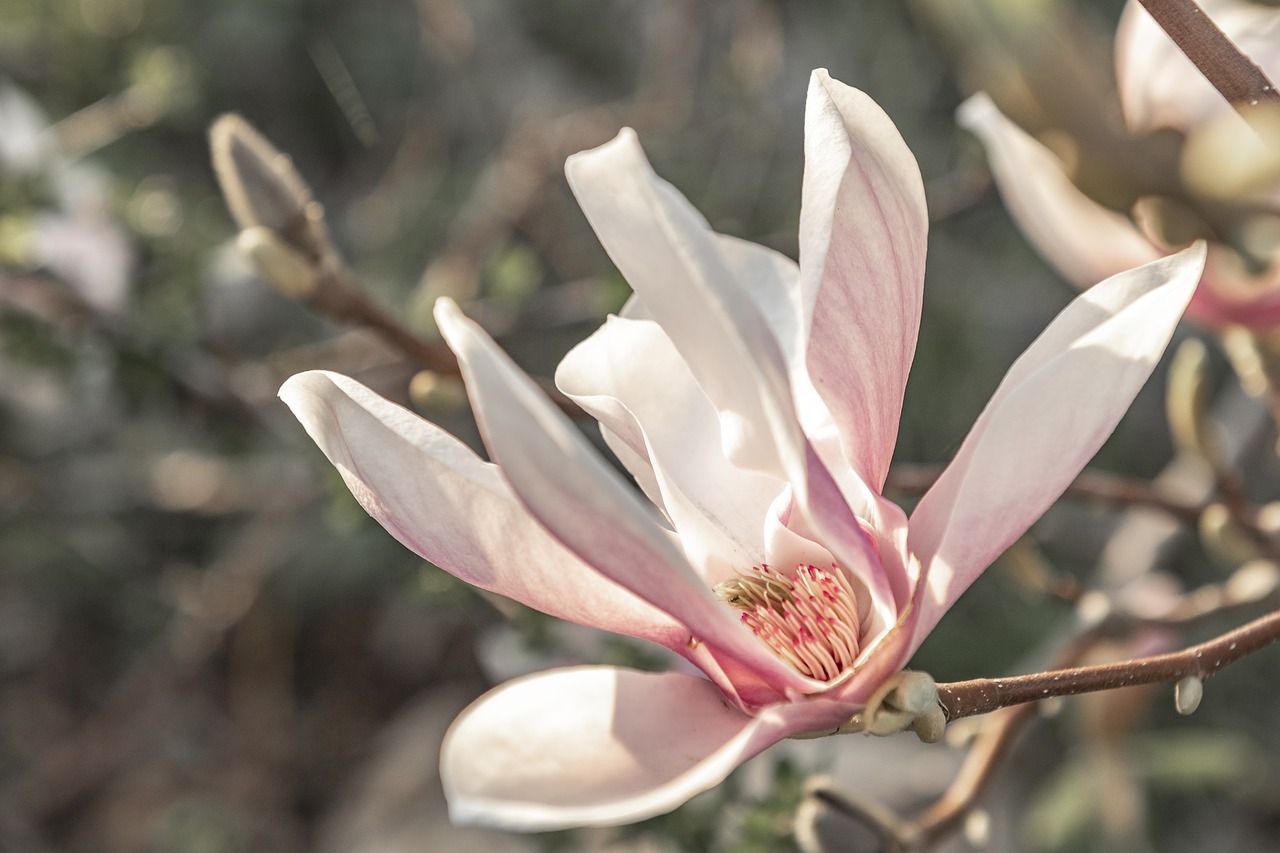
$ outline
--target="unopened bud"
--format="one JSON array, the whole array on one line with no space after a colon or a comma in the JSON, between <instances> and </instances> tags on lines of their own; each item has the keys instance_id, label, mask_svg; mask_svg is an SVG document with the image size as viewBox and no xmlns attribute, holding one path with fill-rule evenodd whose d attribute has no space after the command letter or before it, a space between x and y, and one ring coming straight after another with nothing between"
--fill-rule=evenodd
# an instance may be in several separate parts
<instances>
[{"instance_id":1,"label":"unopened bud","mask_svg":"<svg viewBox=\"0 0 1280 853\"><path fill-rule=\"evenodd\" d=\"M866 733L878 736L886 736L899 733L911 726L915 719L915 715L907 712L890 708L883 704L875 713L871 714L865 729Z\"/></svg>"},{"instance_id":2,"label":"unopened bud","mask_svg":"<svg viewBox=\"0 0 1280 853\"><path fill-rule=\"evenodd\" d=\"M1199 707L1203 694L1203 682L1199 677L1192 675L1184 678L1175 685L1175 706L1178 713L1182 715L1190 715Z\"/></svg>"},{"instance_id":3,"label":"unopened bud","mask_svg":"<svg viewBox=\"0 0 1280 853\"><path fill-rule=\"evenodd\" d=\"M937 687L933 678L925 672L907 670L900 673L898 683L885 699L885 704L895 709L904 711L914 716L922 714L937 706L938 700Z\"/></svg>"},{"instance_id":4,"label":"unopened bud","mask_svg":"<svg viewBox=\"0 0 1280 853\"><path fill-rule=\"evenodd\" d=\"M304 299L314 294L317 283L317 271L315 265L270 229L263 227L251 227L240 232L237 239L237 247L251 262L260 275L279 292L292 298Z\"/></svg>"},{"instance_id":5,"label":"unopened bud","mask_svg":"<svg viewBox=\"0 0 1280 853\"><path fill-rule=\"evenodd\" d=\"M851 721L851 729L879 736L894 734L919 725L924 733L917 732L923 739L927 736L935 737L931 742L941 738L945 727L945 718L920 721L920 718L940 713L936 682L926 673L915 671L901 671L888 680L872 695L863 711Z\"/></svg>"},{"instance_id":6,"label":"unopened bud","mask_svg":"<svg viewBox=\"0 0 1280 853\"><path fill-rule=\"evenodd\" d=\"M324 252L317 235L323 233L318 205L288 156L277 149L239 115L227 114L216 120L209 131L214 169L230 211L242 230L258 226L272 230L303 253L318 257Z\"/></svg>"}]
</instances>

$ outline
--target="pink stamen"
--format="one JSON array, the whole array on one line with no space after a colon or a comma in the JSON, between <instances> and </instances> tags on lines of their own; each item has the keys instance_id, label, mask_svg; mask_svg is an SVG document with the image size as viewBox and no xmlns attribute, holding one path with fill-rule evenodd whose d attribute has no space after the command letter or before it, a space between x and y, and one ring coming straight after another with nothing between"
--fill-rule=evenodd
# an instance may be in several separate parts
<instances>
[{"instance_id":1,"label":"pink stamen","mask_svg":"<svg viewBox=\"0 0 1280 853\"><path fill-rule=\"evenodd\" d=\"M716 590L726 602L743 611L742 622L777 655L805 675L818 680L831 681L853 665L860 650L860 634L855 594L840 569L833 565L828 571L811 565L798 565L793 575L785 575L763 564L722 583Z\"/></svg>"}]
</instances>

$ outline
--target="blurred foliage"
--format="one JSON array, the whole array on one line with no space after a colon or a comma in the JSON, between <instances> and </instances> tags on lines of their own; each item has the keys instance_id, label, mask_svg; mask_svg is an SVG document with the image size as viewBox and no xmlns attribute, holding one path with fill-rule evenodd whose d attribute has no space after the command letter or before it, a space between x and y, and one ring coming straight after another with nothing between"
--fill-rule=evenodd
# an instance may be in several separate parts
<instances>
[{"instance_id":1,"label":"blurred foliage","mask_svg":"<svg viewBox=\"0 0 1280 853\"><path fill-rule=\"evenodd\" d=\"M516 665L500 639L510 632L536 664L573 659L661 666L663 658L621 641L589 641L424 566L368 519L274 395L284 377L310 367L337 368L406 403L415 368L370 335L319 319L256 280L233 250L234 229L213 184L204 130L221 112L239 111L292 157L327 210L334 234L367 292L428 336L430 303L440 294L459 296L529 370L543 375L628 294L575 207L560 172L565 156L636 126L659 173L683 190L718 228L795 254L805 84L818 65L878 99L919 157L935 215L923 324L897 451L900 460L941 462L949 458L1007 366L1072 294L1028 249L987 187L982 153L951 121L960 96L939 51L897 2L458 0L186 0L0 0L0 677L0 850L165 851L317 850L450 849L431 750L460 704ZM669 816L627 830L559 834L543 839L548 849L783 850L804 775L809 765L759 759L765 783L735 780ZM1030 594L997 567L939 629L919 658L941 679L1000 674L1057 637L1071 618L1064 605ZM1169 456L1157 378L1101 458L1111 468L1150 476ZM1112 519L1097 511L1057 511L1040 527L1062 568L1086 579ZM1199 724L1259 738L1277 754L1275 694L1238 686L1232 704L1214 704L1214 680ZM425 755L403 812L389 812L381 768L408 742ZM1240 827L1274 818L1280 803L1234 797L1223 775L1203 798ZM1171 828L1189 819L1180 801L1156 799L1163 850L1193 850ZM478 447L466 408L444 405L423 413ZM1169 790L1180 756L1151 752L1153 780ZM481 849L526 849L498 835L466 836ZM1120 4L1097 2L1098 19L1113 22ZM1042 774L1013 766L1031 786ZM838 743L857 760L858 740Z\"/></svg>"}]
</instances>

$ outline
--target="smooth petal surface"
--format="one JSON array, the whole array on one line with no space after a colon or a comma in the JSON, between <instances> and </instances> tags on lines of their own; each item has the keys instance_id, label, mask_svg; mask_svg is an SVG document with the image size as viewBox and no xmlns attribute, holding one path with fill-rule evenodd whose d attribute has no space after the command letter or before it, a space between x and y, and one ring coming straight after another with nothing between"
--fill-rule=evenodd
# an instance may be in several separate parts
<instances>
[{"instance_id":1,"label":"smooth petal surface","mask_svg":"<svg viewBox=\"0 0 1280 853\"><path fill-rule=\"evenodd\" d=\"M801 297L808 331L805 355L809 376L839 430L845 459L872 489L881 491L896 440L904 389L916 345L923 289L928 221L922 180L915 160L889 117L866 94L831 79L825 70L817 70L811 78L806 112L804 189L800 220Z\"/></svg>"},{"instance_id":2,"label":"smooth petal surface","mask_svg":"<svg viewBox=\"0 0 1280 853\"><path fill-rule=\"evenodd\" d=\"M722 239L677 191L654 174L632 130L627 129L602 147L571 156L565 165L570 186L606 251L639 297L648 313L660 324L719 413L725 454L738 465L782 479L803 462L799 427L793 416L784 351L752 299L745 299L733 271L734 262L725 256L744 244Z\"/></svg>"},{"instance_id":3,"label":"smooth petal surface","mask_svg":"<svg viewBox=\"0 0 1280 853\"><path fill-rule=\"evenodd\" d=\"M1232 110L1223 97L1202 75L1137 0L1129 0L1121 17L1116 36L1117 77L1125 120L1131 130L1140 133L1160 128L1191 129L1213 116L1229 114ZM1280 73L1280 8L1239 0L1200 0L1199 7L1235 44L1274 81Z\"/></svg>"},{"instance_id":4,"label":"smooth petal surface","mask_svg":"<svg viewBox=\"0 0 1280 853\"><path fill-rule=\"evenodd\" d=\"M1109 436L1158 361L1200 277L1205 258L1205 244L1198 243L1188 250L1116 276L1077 297L1013 365L949 466L922 499L909 521L909 546L921 562L927 588L916 630L917 644L974 579L1059 496Z\"/></svg>"},{"instance_id":5,"label":"smooth petal surface","mask_svg":"<svg viewBox=\"0 0 1280 853\"><path fill-rule=\"evenodd\" d=\"M715 234L687 200L653 173L632 131L626 130L605 146L572 156L565 167L571 187L607 252L636 292L646 314L660 324L719 413L724 451L732 463L792 483L798 506L819 537L846 570L864 580L878 614L885 615L894 607L894 584L884 573L841 488L799 427L785 350L762 315L757 300L746 299L734 271L742 262L737 256L744 243Z\"/></svg>"},{"instance_id":6,"label":"smooth petal surface","mask_svg":"<svg viewBox=\"0 0 1280 853\"><path fill-rule=\"evenodd\" d=\"M805 703L748 716L727 705L720 691L704 679L673 673L649 673L606 667L579 667L546 672L510 682L485 695L455 721L444 741L441 774L452 820L460 824L482 824L520 831L543 831L574 826L622 824L666 812L719 783L738 765L789 733L839 724L841 710L830 703Z\"/></svg>"},{"instance_id":7,"label":"smooth petal surface","mask_svg":"<svg viewBox=\"0 0 1280 853\"><path fill-rule=\"evenodd\" d=\"M352 379L337 374L315 371L292 376L279 393L335 467L362 506L399 541L427 560L470 584L506 596L546 613L581 624L646 638L676 649L687 640L682 626L586 565L549 535L516 499L495 466L480 460L469 448L434 425L379 396Z\"/></svg>"},{"instance_id":8,"label":"smooth petal surface","mask_svg":"<svg viewBox=\"0 0 1280 853\"><path fill-rule=\"evenodd\" d=\"M435 312L438 327L458 357L486 446L520 500L547 530L589 565L682 623L700 643L709 644L743 662L776 688L813 692L822 685L803 676L774 656L739 623L737 612L717 599L685 559L672 536L657 524L657 516L548 399L452 301L441 298Z\"/></svg>"},{"instance_id":9,"label":"smooth petal surface","mask_svg":"<svg viewBox=\"0 0 1280 853\"><path fill-rule=\"evenodd\" d=\"M599 330L568 353L556 371L556 384L632 451L626 458L646 460L659 492L656 503L664 507L679 536L685 552L709 586L764 560L764 528L768 507L785 486L780 480L733 466L718 450L720 435L717 414L665 333L656 323L611 317Z\"/></svg>"},{"instance_id":10,"label":"smooth petal surface","mask_svg":"<svg viewBox=\"0 0 1280 853\"><path fill-rule=\"evenodd\" d=\"M1105 278L1156 259L1162 254L1144 238L1127 217L1098 205L1074 186L1050 151L1003 116L988 96L979 93L966 101L957 112L958 122L976 135L986 148L992 171L1003 200L1029 241L1068 279L1080 287L1090 287Z\"/></svg>"}]
</instances>

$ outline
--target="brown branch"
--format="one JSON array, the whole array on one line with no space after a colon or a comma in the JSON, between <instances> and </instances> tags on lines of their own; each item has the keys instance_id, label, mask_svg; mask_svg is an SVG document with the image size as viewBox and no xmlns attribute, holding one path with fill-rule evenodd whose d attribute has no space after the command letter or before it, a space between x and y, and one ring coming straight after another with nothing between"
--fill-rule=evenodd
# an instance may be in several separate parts
<instances>
[{"instance_id":1,"label":"brown branch","mask_svg":"<svg viewBox=\"0 0 1280 853\"><path fill-rule=\"evenodd\" d=\"M219 118L210 128L210 144L215 174L230 211L241 231L239 239L241 248L264 279L284 295L289 296L334 319L368 327L411 360L432 371L453 376L462 375L455 355L445 345L421 338L368 297L359 286L330 237L323 207L315 201L307 184L288 157L240 117L230 113ZM557 406L571 416L583 416L581 409L544 379L537 382Z\"/></svg>"},{"instance_id":2,"label":"brown branch","mask_svg":"<svg viewBox=\"0 0 1280 853\"><path fill-rule=\"evenodd\" d=\"M405 326L363 293L334 251L330 248L321 264L314 290L300 298L313 309L334 319L369 328L411 360L431 371L450 376L461 376L460 366L454 353L445 345L423 339ZM572 417L579 418L587 416L585 412L556 388L553 383L542 377L533 377L535 381L557 407Z\"/></svg>"},{"instance_id":3,"label":"brown branch","mask_svg":"<svg viewBox=\"0 0 1280 853\"><path fill-rule=\"evenodd\" d=\"M1196 526L1209 502L1191 502L1167 496L1147 482L1095 471L1084 471L1064 491L1064 497L1099 502L1118 507L1143 507L1159 510L1190 526ZM941 465L917 464L896 464L891 467L884 490L922 495L937 479L943 470Z\"/></svg>"},{"instance_id":4,"label":"brown branch","mask_svg":"<svg viewBox=\"0 0 1280 853\"><path fill-rule=\"evenodd\" d=\"M1145 9L1205 77L1236 110L1264 103L1280 106L1280 96L1264 72L1223 33L1193 0L1140 0Z\"/></svg>"},{"instance_id":5,"label":"brown branch","mask_svg":"<svg viewBox=\"0 0 1280 853\"><path fill-rule=\"evenodd\" d=\"M1204 512L1216 503L1227 509L1231 521L1244 536L1257 554L1280 564L1280 546L1269 531L1260 526L1258 510L1250 503L1236 474L1226 470L1214 460L1209 460L1215 469L1216 493L1205 500L1193 501L1170 497L1148 482L1097 471L1084 471L1063 492L1064 498L1097 502L1121 508L1141 507L1160 511L1189 527L1198 527ZM930 488L942 471L942 466L922 464L896 464L891 468L884 490L912 494L922 494Z\"/></svg>"},{"instance_id":6,"label":"brown branch","mask_svg":"<svg viewBox=\"0 0 1280 853\"><path fill-rule=\"evenodd\" d=\"M1214 639L1177 652L1117 663L1055 670L1027 675L992 679L979 679L938 685L939 701L949 721L992 711L1006 707L1059 696L1074 695L1142 684L1175 682L1192 675L1205 680L1227 665L1280 639L1280 611L1275 611Z\"/></svg>"},{"instance_id":7,"label":"brown branch","mask_svg":"<svg viewBox=\"0 0 1280 853\"><path fill-rule=\"evenodd\" d=\"M1016 736L1035 716L1035 707L1032 703L1001 710L984 725L966 756L956 777L941 797L912 823L912 834L918 848L926 850L958 828L993 778L1000 763L1011 747Z\"/></svg>"},{"instance_id":8,"label":"brown branch","mask_svg":"<svg viewBox=\"0 0 1280 853\"><path fill-rule=\"evenodd\" d=\"M957 775L944 793L932 804L906 825L906 837L911 839L911 849L929 849L960 827L976 801L980 798L994 777L1000 763L1023 728L1035 718L1036 705L1032 701L998 709L980 729ZM1238 601L1222 590L1217 590L1218 606L1214 609L1195 605L1194 600L1205 598L1202 591L1184 596L1186 602L1178 619L1154 620L1131 620L1145 624L1155 620L1159 624L1187 626L1209 615L1217 615L1246 604L1243 600ZM1078 635L1055 656L1055 665L1060 668L1071 666L1085 657L1099 641L1112 633L1110 626L1103 624ZM1249 625L1214 641L1177 653L1202 663L1204 658L1195 658L1197 651L1206 656L1205 649L1225 645L1230 653L1236 652L1229 647ZM1211 669L1215 670L1229 662L1225 657L1215 660ZM940 685L940 696L947 689L975 682L964 682L957 685ZM1060 671L1045 673L1052 685L1056 676L1060 676ZM1103 667L1067 669L1072 673ZM1274 593L1264 599L1252 599L1275 601ZM1033 698L1044 698L1042 693L1036 693ZM1267 644L1264 640L1255 649ZM1006 684L1013 679L1002 679Z\"/></svg>"},{"instance_id":9,"label":"brown branch","mask_svg":"<svg viewBox=\"0 0 1280 853\"><path fill-rule=\"evenodd\" d=\"M1025 703L1017 706L1000 709L988 719L979 731L958 773L944 793L908 825L916 849L928 849L958 828L992 780L1000 763L1023 728L1035 718L1036 704ZM1072 638L1054 657L1054 665L1058 668L1073 666L1086 657L1108 633L1105 625L1098 625Z\"/></svg>"},{"instance_id":10,"label":"brown branch","mask_svg":"<svg viewBox=\"0 0 1280 853\"><path fill-rule=\"evenodd\" d=\"M441 374L456 376L460 375L460 368L454 355L445 345L423 339L403 325L363 293L351 277L345 266L332 256L322 267L315 290L301 298L308 306L333 319L370 328L386 342L423 367Z\"/></svg>"}]
</instances>

